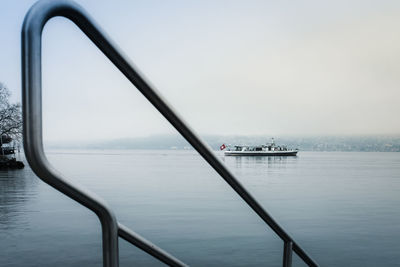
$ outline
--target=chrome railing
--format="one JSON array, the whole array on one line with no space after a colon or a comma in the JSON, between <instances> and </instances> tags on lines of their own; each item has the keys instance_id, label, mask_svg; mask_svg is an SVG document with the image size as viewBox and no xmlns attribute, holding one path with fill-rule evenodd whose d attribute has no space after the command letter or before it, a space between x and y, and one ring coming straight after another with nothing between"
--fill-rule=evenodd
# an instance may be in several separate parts
<instances>
[{"instance_id":1,"label":"chrome railing","mask_svg":"<svg viewBox=\"0 0 400 267\"><path fill-rule=\"evenodd\" d=\"M41 44L42 30L47 21L56 16L63 16L73 21L125 76L177 130L242 198L259 216L284 242L283 251L283 266L291 266L293 250L308 266L319 266L283 229L264 209L214 154L211 150L177 114L171 107L128 59L84 9L74 2L66 0L41 0L32 6L25 18L22 29L22 68L23 128L24 146L26 157L31 167L38 177L48 184L94 212L99 218L102 228L103 267L118 266L119 259L118 252L118 237L122 238L167 264L173 266L185 266L185 264L118 222L113 212L102 199L93 193L71 182L51 166L46 157L43 149L42 128L42 119Z\"/></svg>"}]
</instances>

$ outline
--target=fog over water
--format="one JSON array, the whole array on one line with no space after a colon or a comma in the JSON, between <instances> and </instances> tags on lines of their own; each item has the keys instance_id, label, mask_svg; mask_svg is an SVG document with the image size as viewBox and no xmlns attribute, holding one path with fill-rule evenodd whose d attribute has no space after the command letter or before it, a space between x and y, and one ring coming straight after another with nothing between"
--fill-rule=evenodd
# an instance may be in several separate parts
<instances>
[{"instance_id":1,"label":"fog over water","mask_svg":"<svg viewBox=\"0 0 400 267\"><path fill-rule=\"evenodd\" d=\"M261 1L202 1L198 2L172 1L120 1L106 2L78 0L87 10L184 118L201 134L269 134L273 135L294 134L400 134L400 125L396 116L400 110L397 102L400 97L400 50L399 15L400 1L299 1L295 3L288 1L273 2ZM171 127L72 23L62 18L55 18L45 27L43 39L44 137L50 141L111 139L175 133ZM5 39L0 45L0 78L12 91L15 102L20 100L20 30L24 14L35 1L29 0L14 1L4 0L1 4L0 33Z\"/></svg>"},{"instance_id":2,"label":"fog over water","mask_svg":"<svg viewBox=\"0 0 400 267\"><path fill-rule=\"evenodd\" d=\"M262 205L321 266L399 266L400 236L400 152L400 104L400 1L391 0L319 1L236 1L225 0L186 1L180 0L116 1L75 0L85 8L172 106L213 149L215 153ZM116 213L118 220L193 266L282 266L282 241L264 224L149 103L82 33L72 22L60 17L50 20L43 32L43 132L46 155L57 170L103 197ZM43 182L26 166L22 171L0 170L0 266L101 266L101 228L95 215ZM24 16L35 0L0 0L0 81L10 88L12 102L21 102L21 69L20 32ZM218 150L221 143L258 144L270 141L271 136L280 144L301 149L297 157L226 157ZM158 262L121 240L120 245L120 265L158 266ZM300 260L294 257L295 266Z\"/></svg>"}]
</instances>

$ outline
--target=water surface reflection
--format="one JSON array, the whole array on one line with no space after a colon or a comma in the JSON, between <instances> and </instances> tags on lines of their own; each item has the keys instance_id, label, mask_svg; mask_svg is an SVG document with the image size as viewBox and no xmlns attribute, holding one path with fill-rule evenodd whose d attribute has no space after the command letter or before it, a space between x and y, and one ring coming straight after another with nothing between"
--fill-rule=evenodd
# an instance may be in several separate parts
<instances>
[{"instance_id":1,"label":"water surface reflection","mask_svg":"<svg viewBox=\"0 0 400 267\"><path fill-rule=\"evenodd\" d=\"M38 180L33 177L32 172L28 167L21 170L0 170L0 229L9 229L28 225L28 219L25 212L33 212L28 207L29 202L34 200L37 194L35 189L37 186ZM18 224L14 223L18 221Z\"/></svg>"}]
</instances>

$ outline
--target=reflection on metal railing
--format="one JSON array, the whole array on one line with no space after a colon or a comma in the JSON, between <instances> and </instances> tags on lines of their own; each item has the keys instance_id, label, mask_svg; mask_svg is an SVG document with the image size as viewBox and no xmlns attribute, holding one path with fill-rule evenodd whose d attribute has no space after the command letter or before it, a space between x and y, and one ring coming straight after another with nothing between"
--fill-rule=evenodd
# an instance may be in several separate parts
<instances>
[{"instance_id":1,"label":"reflection on metal railing","mask_svg":"<svg viewBox=\"0 0 400 267\"><path fill-rule=\"evenodd\" d=\"M278 224L263 208L213 153L209 147L205 144L162 97L158 92L144 77L104 32L98 24L77 4L71 1L65 0L54 1L50 0L41 0L31 7L25 18L22 30L22 78L24 145L26 157L33 170L43 181L91 210L97 215L102 225L103 263L104 267L118 266L118 235L124 239L165 263L172 266L185 266L185 264L118 222L113 212L102 199L93 193L74 184L53 168L49 163L43 150L42 129L42 103L41 94L42 90L41 77L41 38L43 27L50 18L57 16L63 16L74 22L126 77L178 131L220 175L284 242L283 266L291 266L292 256L292 250L309 266L317 266L316 262L309 257L306 253Z\"/></svg>"}]
</instances>

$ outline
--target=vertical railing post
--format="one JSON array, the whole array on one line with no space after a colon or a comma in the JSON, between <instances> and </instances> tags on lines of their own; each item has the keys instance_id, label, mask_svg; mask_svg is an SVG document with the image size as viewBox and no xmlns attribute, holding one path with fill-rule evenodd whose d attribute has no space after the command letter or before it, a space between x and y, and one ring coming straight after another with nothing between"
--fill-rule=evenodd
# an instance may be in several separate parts
<instances>
[{"instance_id":1,"label":"vertical railing post","mask_svg":"<svg viewBox=\"0 0 400 267\"><path fill-rule=\"evenodd\" d=\"M293 242L291 241L285 241L284 244L283 261L283 267L291 267L292 265L292 250Z\"/></svg>"}]
</instances>

